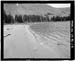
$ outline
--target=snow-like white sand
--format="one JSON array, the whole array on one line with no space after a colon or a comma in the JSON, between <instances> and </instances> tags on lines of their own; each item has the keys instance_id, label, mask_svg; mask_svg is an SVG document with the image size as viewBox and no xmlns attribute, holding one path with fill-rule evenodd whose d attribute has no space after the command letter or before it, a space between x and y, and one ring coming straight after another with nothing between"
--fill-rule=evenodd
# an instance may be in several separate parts
<instances>
[{"instance_id":1,"label":"snow-like white sand","mask_svg":"<svg viewBox=\"0 0 75 61\"><path fill-rule=\"evenodd\" d=\"M61 38L63 37L60 37L64 35L65 37L65 34L58 32L59 33L55 32L54 32L48 35L46 34L42 34L34 31L28 26L30 25L7 25L5 26L4 27L4 58L70 58L70 40L67 41L67 38ZM67 35L66 37L68 37Z\"/></svg>"}]
</instances>

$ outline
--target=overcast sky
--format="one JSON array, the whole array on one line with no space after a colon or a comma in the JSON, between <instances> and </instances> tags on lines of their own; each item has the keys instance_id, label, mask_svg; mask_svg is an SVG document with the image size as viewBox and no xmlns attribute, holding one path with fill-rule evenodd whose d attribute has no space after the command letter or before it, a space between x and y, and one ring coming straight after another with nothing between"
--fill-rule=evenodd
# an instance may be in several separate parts
<instances>
[{"instance_id":1,"label":"overcast sky","mask_svg":"<svg viewBox=\"0 0 75 61\"><path fill-rule=\"evenodd\" d=\"M56 8L61 8L70 7L70 4L47 4L49 5Z\"/></svg>"}]
</instances>

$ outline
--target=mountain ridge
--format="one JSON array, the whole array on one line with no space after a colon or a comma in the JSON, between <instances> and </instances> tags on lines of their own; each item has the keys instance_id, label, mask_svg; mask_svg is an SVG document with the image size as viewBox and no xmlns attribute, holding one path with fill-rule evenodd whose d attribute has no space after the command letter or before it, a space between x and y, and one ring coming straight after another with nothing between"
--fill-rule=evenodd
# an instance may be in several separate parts
<instances>
[{"instance_id":1,"label":"mountain ridge","mask_svg":"<svg viewBox=\"0 0 75 61\"><path fill-rule=\"evenodd\" d=\"M18 14L25 15L23 14L32 15L44 15L50 13L49 15L52 16L57 16L55 15L61 16L65 15L63 14L68 15L70 12L70 10L66 11L66 7L65 9L61 8L55 8L46 4L34 4L36 5L32 4L20 4L17 6L16 4L12 4L8 5L10 4L5 4L4 7L4 11L5 9L6 13L9 13L13 15ZM63 9L63 10L62 11L62 9Z\"/></svg>"}]
</instances>

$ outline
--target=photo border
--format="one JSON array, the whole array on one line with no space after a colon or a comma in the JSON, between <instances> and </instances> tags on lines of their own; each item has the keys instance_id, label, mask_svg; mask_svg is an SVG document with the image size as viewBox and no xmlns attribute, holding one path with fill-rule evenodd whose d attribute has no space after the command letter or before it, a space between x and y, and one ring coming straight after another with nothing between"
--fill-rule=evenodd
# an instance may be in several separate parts
<instances>
[{"instance_id":1,"label":"photo border","mask_svg":"<svg viewBox=\"0 0 75 61\"><path fill-rule=\"evenodd\" d=\"M74 1L1 1L1 60L73 60L74 58ZM4 26L3 21L3 10L5 2L6 3L10 3L8 4L13 3L18 3L22 4L23 2L23 4L34 3L34 4L38 3L42 4L43 2L43 4L56 3L70 3L71 4L71 8L70 11L71 15L70 28L70 47L71 53L70 51L71 57L69 58L4 58L4 39L3 34L4 34L3 30L4 32L3 28L4 30L3 26L4 28L3 24ZM72 27L72 23L73 21L73 25ZM72 32L72 30L73 30L73 31ZM72 35L73 35L73 36L72 37Z\"/></svg>"}]
</instances>

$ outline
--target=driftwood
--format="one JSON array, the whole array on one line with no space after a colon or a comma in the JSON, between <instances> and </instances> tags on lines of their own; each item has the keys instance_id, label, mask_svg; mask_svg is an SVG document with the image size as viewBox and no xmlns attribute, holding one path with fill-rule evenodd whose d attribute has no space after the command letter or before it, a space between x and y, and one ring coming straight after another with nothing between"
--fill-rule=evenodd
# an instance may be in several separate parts
<instances>
[{"instance_id":1,"label":"driftwood","mask_svg":"<svg viewBox=\"0 0 75 61\"><path fill-rule=\"evenodd\" d=\"M3 37L11 36L10 35L12 34L8 34Z\"/></svg>"}]
</instances>

